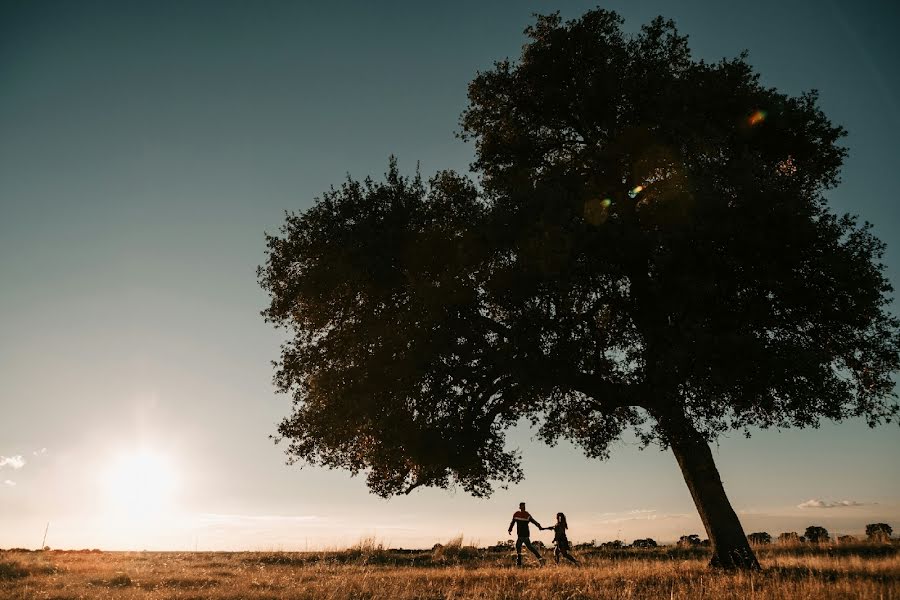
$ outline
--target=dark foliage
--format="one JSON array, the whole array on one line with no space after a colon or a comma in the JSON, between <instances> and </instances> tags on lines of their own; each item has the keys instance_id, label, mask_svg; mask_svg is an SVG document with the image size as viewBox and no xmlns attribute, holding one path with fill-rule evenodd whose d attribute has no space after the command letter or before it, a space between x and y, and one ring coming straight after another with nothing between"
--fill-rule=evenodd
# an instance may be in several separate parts
<instances>
[{"instance_id":1,"label":"dark foliage","mask_svg":"<svg viewBox=\"0 0 900 600\"><path fill-rule=\"evenodd\" d=\"M824 528L820 526L808 526L805 531L804 538L811 543L821 543L830 541L830 536L828 531Z\"/></svg>"},{"instance_id":2,"label":"dark foliage","mask_svg":"<svg viewBox=\"0 0 900 600\"><path fill-rule=\"evenodd\" d=\"M752 533L747 536L749 543L753 545L767 545L772 542L772 538L770 534L766 532L755 532L757 533Z\"/></svg>"},{"instance_id":3,"label":"dark foliage","mask_svg":"<svg viewBox=\"0 0 900 600\"><path fill-rule=\"evenodd\" d=\"M889 540L893 532L893 530L891 526L885 523L874 523L872 524L867 524L865 531L867 538L871 541L885 541Z\"/></svg>"},{"instance_id":4,"label":"dark foliage","mask_svg":"<svg viewBox=\"0 0 900 600\"><path fill-rule=\"evenodd\" d=\"M798 544L806 540L796 532L784 532L778 535L778 541L783 544Z\"/></svg>"}]
</instances>

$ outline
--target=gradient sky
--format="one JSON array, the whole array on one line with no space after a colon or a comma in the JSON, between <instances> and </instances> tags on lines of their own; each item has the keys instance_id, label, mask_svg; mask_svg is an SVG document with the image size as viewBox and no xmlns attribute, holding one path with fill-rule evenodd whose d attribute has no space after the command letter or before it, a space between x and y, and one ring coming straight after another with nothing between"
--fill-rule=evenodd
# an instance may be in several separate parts
<instances>
[{"instance_id":1,"label":"gradient sky","mask_svg":"<svg viewBox=\"0 0 900 600\"><path fill-rule=\"evenodd\" d=\"M409 173L419 161L426 176L443 167L466 171L474 148L454 138L469 79L497 59L518 56L532 12L560 9L564 17L576 17L596 2L332 2L318 6L297 2L44 2L24 0L0 3L0 547L38 547L49 521L48 545L61 548L274 550L345 546L370 535L391 546L428 546L458 534L484 544L507 538L506 527L518 501L525 500L539 521L566 511L574 540L652 537L663 541L703 530L672 454L621 442L608 462L589 461L571 446L541 447L524 427L509 438L523 452L526 481L483 501L435 489L384 502L346 473L284 466L283 453L267 437L290 408L290 399L273 393L271 360L277 357L279 337L258 315L268 300L256 283L255 267L264 261L264 231L276 232L286 209L301 209L347 174L381 176L392 152ZM603 2L623 15L630 32L660 13L675 19L697 56L713 60L747 50L764 83L793 94L817 87L825 113L850 131L842 185L829 194L835 210L860 214L889 245L885 263L896 286L900 265L900 208L893 198L900 186L900 86L896 76L898 4L873 0L733 3L657 1ZM900 530L900 438L896 424L871 430L858 421L811 430L766 431L745 439L735 432L713 448L727 491L747 531L798 531L817 523L835 532L861 534L866 522L887 521Z\"/></svg>"}]
</instances>

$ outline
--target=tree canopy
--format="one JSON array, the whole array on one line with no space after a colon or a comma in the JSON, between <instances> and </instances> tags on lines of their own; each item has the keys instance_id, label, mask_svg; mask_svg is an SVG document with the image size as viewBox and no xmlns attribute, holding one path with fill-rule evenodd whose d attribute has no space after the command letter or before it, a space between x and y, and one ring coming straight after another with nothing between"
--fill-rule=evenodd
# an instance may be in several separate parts
<instances>
[{"instance_id":1,"label":"tree canopy","mask_svg":"<svg viewBox=\"0 0 900 600\"><path fill-rule=\"evenodd\" d=\"M880 261L885 249L868 224L830 211L824 193L836 184L846 150L837 143L845 133L820 111L815 91L793 97L763 86L744 56L712 63L694 59L673 22L659 18L628 36L617 14L599 9L564 24L558 15L538 16L518 61L503 60L473 79L460 135L475 144L477 182L449 171L429 179L403 177L393 158L384 181L351 179L326 193L308 210L289 214L279 234L267 237L268 255L258 279L272 299L264 317L289 331L275 375L276 387L293 396L293 410L277 429L291 460L366 473L370 489L385 497L423 486L459 486L477 497L523 477L516 450L505 446L505 430L527 418L547 443L569 438L590 457L605 458L624 431L633 430L644 442L672 447L714 545L724 544L753 556L724 492L706 442L732 428L817 426L821 419L864 418L872 425L892 420L899 414L891 375L900 367L900 322L887 311L892 289Z\"/></svg>"},{"instance_id":2,"label":"tree canopy","mask_svg":"<svg viewBox=\"0 0 900 600\"><path fill-rule=\"evenodd\" d=\"M865 531L867 538L871 541L884 541L889 540L893 531L892 527L885 523L873 523L866 525Z\"/></svg>"},{"instance_id":3,"label":"tree canopy","mask_svg":"<svg viewBox=\"0 0 900 600\"><path fill-rule=\"evenodd\" d=\"M803 537L809 542L816 543L826 542L830 540L829 532L824 528L820 526L808 526L806 529Z\"/></svg>"}]
</instances>

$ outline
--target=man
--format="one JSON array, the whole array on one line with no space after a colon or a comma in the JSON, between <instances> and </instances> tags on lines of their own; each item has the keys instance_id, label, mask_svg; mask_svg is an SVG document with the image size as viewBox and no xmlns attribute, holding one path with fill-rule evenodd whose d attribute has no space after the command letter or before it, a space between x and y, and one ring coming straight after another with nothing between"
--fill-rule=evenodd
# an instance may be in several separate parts
<instances>
[{"instance_id":1,"label":"man","mask_svg":"<svg viewBox=\"0 0 900 600\"><path fill-rule=\"evenodd\" d=\"M539 530L543 529L539 523L526 511L526 504L523 502L519 504L519 511L515 512L509 526L508 533L512 533L513 526L515 525L517 529L517 539L515 544L517 555L517 565L522 566L522 556L521 552L523 544L535 555L542 565L544 560L538 551L531 543L529 524L533 523Z\"/></svg>"}]
</instances>

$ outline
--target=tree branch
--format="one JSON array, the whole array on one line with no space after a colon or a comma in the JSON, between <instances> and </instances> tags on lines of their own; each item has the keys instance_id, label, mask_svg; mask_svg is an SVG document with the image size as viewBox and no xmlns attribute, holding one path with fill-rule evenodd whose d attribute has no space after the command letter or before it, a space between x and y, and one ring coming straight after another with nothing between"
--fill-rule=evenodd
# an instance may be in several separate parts
<instances>
[{"instance_id":1,"label":"tree branch","mask_svg":"<svg viewBox=\"0 0 900 600\"><path fill-rule=\"evenodd\" d=\"M425 482L418 480L411 484L399 493L401 493L405 495L409 495L412 491L421 486L425 485Z\"/></svg>"}]
</instances>

